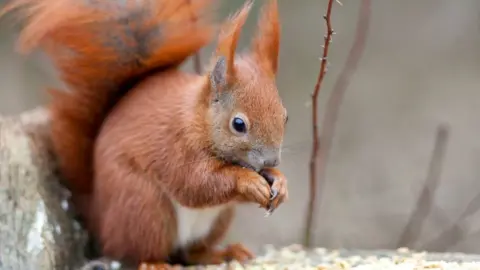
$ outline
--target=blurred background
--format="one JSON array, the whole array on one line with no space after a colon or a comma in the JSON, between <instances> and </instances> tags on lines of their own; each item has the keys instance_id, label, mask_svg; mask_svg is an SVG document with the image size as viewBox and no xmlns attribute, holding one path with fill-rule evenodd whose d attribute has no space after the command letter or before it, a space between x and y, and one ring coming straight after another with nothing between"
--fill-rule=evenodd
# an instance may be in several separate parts
<instances>
[{"instance_id":1,"label":"blurred background","mask_svg":"<svg viewBox=\"0 0 480 270\"><path fill-rule=\"evenodd\" d=\"M371 0L369 29L363 54L354 73L348 79L349 83L339 109L325 171L324 185L316 191L319 198L314 220L313 245L331 248L395 248L406 245L411 248L438 251L480 252L480 174L480 29L480 2L475 0L452 1L446 0ZM309 190L309 163L311 148L311 95L319 71L325 25L322 18L328 0L309 0L295 1L279 0L282 29L280 64L278 86L289 113L289 120L281 168L289 179L290 200L265 219L263 211L255 206L241 206L228 241L241 241L255 249L267 244L282 245L303 242ZM0 114L15 114L34 108L49 101L44 89L60 85L55 73L45 58L38 52L27 56L18 55L15 51L16 28L2 19L0 26ZM319 124L322 129L327 102L343 69L355 37L361 0L342 0L342 5L334 3L331 22L335 31L328 58L330 65L319 96ZM240 46L246 48L255 29L258 9L264 1L257 1L243 33ZM443 153L443 161L431 166L438 125L443 125L448 136L439 142L438 160ZM243 4L242 0L221 1L220 15L225 16ZM413 219L413 234L405 236L406 227ZM204 64L211 52L210 47L201 52ZM190 61L184 68L192 70Z\"/></svg>"}]
</instances>

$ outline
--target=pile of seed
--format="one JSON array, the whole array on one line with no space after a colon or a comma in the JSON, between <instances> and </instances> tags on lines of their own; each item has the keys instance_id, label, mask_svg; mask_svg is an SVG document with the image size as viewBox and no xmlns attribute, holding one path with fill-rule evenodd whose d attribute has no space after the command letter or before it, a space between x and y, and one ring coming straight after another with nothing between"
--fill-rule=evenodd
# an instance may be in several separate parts
<instances>
[{"instance_id":1,"label":"pile of seed","mask_svg":"<svg viewBox=\"0 0 480 270\"><path fill-rule=\"evenodd\" d=\"M266 246L264 253L252 261L243 265L237 262L232 262L229 264L205 266L203 267L195 266L184 268L190 270L212 270L216 269L223 270L311 270L396 270L412 270L431 269L454 270L471 270L476 269L480 270L480 255L474 255L459 253L440 253L418 252L412 251L405 248L394 250L329 250L322 248L307 250L300 245L292 245L282 248L276 248L272 246ZM117 264L113 264L108 268L103 266L103 269L128 269ZM96 269L91 267L83 269Z\"/></svg>"},{"instance_id":2,"label":"pile of seed","mask_svg":"<svg viewBox=\"0 0 480 270\"><path fill-rule=\"evenodd\" d=\"M338 270L348 269L357 270L374 270L378 269L389 270L400 270L441 269L445 270L468 269L480 269L480 256L471 255L456 253L438 253L416 252L404 248L396 251L377 251L329 250L322 248L307 251L299 245L292 245L280 249L276 249L270 246L266 247L266 251L264 255L258 257L253 261L243 266L238 263L230 263L230 265L216 266L208 266L202 269L245 269L252 270L269 269L274 270L279 269L283 270L288 269L297 270L295 269Z\"/></svg>"}]
</instances>

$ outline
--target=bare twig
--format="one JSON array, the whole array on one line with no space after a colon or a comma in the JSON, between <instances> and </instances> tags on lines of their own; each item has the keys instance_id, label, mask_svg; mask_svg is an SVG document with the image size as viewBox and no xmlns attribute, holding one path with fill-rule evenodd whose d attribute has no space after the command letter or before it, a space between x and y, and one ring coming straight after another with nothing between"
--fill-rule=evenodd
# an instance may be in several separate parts
<instances>
[{"instance_id":1,"label":"bare twig","mask_svg":"<svg viewBox=\"0 0 480 270\"><path fill-rule=\"evenodd\" d=\"M468 237L469 238L474 237L465 231L459 223L455 223L442 232L442 233L432 240L421 246L425 250L429 250L439 252L447 252L448 248L455 245L464 240Z\"/></svg>"},{"instance_id":2,"label":"bare twig","mask_svg":"<svg viewBox=\"0 0 480 270\"><path fill-rule=\"evenodd\" d=\"M202 68L200 52L199 50L193 57L193 63L194 69L197 74L201 74L202 72ZM194 15L193 13L192 15L192 21L196 21L197 19ZM187 0L189 4L190 2L191 4L191 0Z\"/></svg>"},{"instance_id":3,"label":"bare twig","mask_svg":"<svg viewBox=\"0 0 480 270\"><path fill-rule=\"evenodd\" d=\"M200 52L197 52L194 56L193 61L194 65L194 69L197 74L201 74L202 72L202 68L201 61Z\"/></svg>"},{"instance_id":4,"label":"bare twig","mask_svg":"<svg viewBox=\"0 0 480 270\"><path fill-rule=\"evenodd\" d=\"M439 185L439 181L447 143L449 132L447 126L443 125L439 125L437 129L436 137L428 172L427 177L420 195L418 199L414 210L411 215L407 224L397 244L397 247L411 247L418 238L422 228L425 219L431 211L431 210L434 205L434 196Z\"/></svg>"},{"instance_id":5,"label":"bare twig","mask_svg":"<svg viewBox=\"0 0 480 270\"><path fill-rule=\"evenodd\" d=\"M479 212L480 208L480 193L477 193L469 203L465 209L460 216L459 220L465 220L469 218Z\"/></svg>"},{"instance_id":6,"label":"bare twig","mask_svg":"<svg viewBox=\"0 0 480 270\"><path fill-rule=\"evenodd\" d=\"M334 34L331 24L331 13L334 0L328 0L327 11L324 17L327 29L327 33L324 37L323 54L321 60L320 70L312 96L312 115L313 137L313 143L310 164L310 197L307 215L305 237L304 241L306 246L309 247L310 245L313 216L315 207L316 195L316 170L318 157L319 143L318 120L317 121L318 107L318 96L327 68L327 58L332 35Z\"/></svg>"},{"instance_id":7,"label":"bare twig","mask_svg":"<svg viewBox=\"0 0 480 270\"><path fill-rule=\"evenodd\" d=\"M459 240L456 239L466 239L467 233L462 226L461 222L455 222L455 223L432 240L431 240L417 248L421 250L426 250L438 252L445 252L451 246ZM437 224L449 224L450 222L448 216L443 209L435 205L431 213L433 220L434 218Z\"/></svg>"},{"instance_id":8,"label":"bare twig","mask_svg":"<svg viewBox=\"0 0 480 270\"><path fill-rule=\"evenodd\" d=\"M311 243L313 216L315 212L317 190L323 190L325 174L326 163L331 146L335 125L341 101L350 82L350 78L354 73L363 53L370 24L371 0L361 0L354 43L351 48L346 62L340 75L334 86L333 92L328 101L325 115L323 121L322 132L320 138L318 134L317 111L317 102L318 94L325 72L328 51L331 35L334 33L331 27L330 19L331 7L333 1L329 1L327 11L327 15L324 17L327 23L327 35L325 39L324 52L320 73L312 97L313 145L312 154L310 164L310 195L307 216L305 238L305 244L308 248ZM317 187L317 180L321 186Z\"/></svg>"},{"instance_id":9,"label":"bare twig","mask_svg":"<svg viewBox=\"0 0 480 270\"><path fill-rule=\"evenodd\" d=\"M477 214L480 209L480 193L477 193L472 199L456 221L449 228L445 230L439 235L434 239L430 241L426 244L424 246L428 247L432 250L441 252L446 251L449 247L454 246L468 238L475 237L472 235L478 235L480 231L472 233L467 233L464 228L468 226L466 223L467 219Z\"/></svg>"}]
</instances>

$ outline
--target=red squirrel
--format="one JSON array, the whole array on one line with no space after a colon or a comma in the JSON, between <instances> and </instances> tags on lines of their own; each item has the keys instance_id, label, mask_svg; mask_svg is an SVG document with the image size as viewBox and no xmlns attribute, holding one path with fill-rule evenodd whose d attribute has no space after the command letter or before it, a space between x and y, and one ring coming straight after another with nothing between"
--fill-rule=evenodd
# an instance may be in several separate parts
<instances>
[{"instance_id":1,"label":"red squirrel","mask_svg":"<svg viewBox=\"0 0 480 270\"><path fill-rule=\"evenodd\" d=\"M180 251L188 264L217 264L232 259L243 261L254 258L253 254L241 244L232 244L222 249L216 247L224 237L234 216L234 206L239 203L255 203L271 212L288 198L287 179L276 167L280 163L287 113L278 92L275 80L278 67L280 27L276 0L271 0L263 7L251 49L243 53L235 53L240 33L252 6L252 1L248 0L238 11L222 23L211 65L203 76L179 70L179 66L215 38L217 25L211 22L209 12L213 1L155 0L134 1L92 0L11 0L1 13L17 11L26 21L19 38L20 51L26 53L38 46L50 57L69 91L52 90L49 108L51 115L51 135L61 172L71 192L74 205L85 220L87 229L97 238L105 257L164 270L171 255Z\"/></svg>"}]
</instances>

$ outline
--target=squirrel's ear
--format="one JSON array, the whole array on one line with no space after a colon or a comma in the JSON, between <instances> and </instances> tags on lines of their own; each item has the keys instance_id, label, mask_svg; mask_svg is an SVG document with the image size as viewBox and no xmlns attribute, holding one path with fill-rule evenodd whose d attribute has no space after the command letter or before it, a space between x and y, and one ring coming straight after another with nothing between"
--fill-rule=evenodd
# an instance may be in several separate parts
<instances>
[{"instance_id":1,"label":"squirrel's ear","mask_svg":"<svg viewBox=\"0 0 480 270\"><path fill-rule=\"evenodd\" d=\"M260 14L257 33L252 45L253 46L252 50L254 55L257 59L262 67L273 76L277 73L280 37L280 27L277 0L269 0L270 2L263 7Z\"/></svg>"},{"instance_id":2,"label":"squirrel's ear","mask_svg":"<svg viewBox=\"0 0 480 270\"><path fill-rule=\"evenodd\" d=\"M218 61L225 61L219 66L224 65L225 69L226 79L228 79L234 76L234 61L235 53L240 35L241 30L246 20L253 3L252 0L247 0L241 9L228 19L226 25L224 25L220 34L216 52L217 57L219 57L216 66L220 65L219 64Z\"/></svg>"},{"instance_id":3,"label":"squirrel's ear","mask_svg":"<svg viewBox=\"0 0 480 270\"><path fill-rule=\"evenodd\" d=\"M219 57L213 69L210 74L210 82L211 86L215 92L216 99L217 97L218 99L217 95L226 87L227 83L227 70L226 61L225 57L221 56L222 57Z\"/></svg>"}]
</instances>

